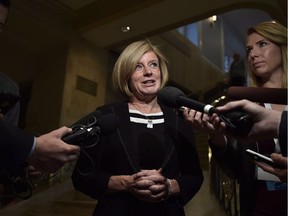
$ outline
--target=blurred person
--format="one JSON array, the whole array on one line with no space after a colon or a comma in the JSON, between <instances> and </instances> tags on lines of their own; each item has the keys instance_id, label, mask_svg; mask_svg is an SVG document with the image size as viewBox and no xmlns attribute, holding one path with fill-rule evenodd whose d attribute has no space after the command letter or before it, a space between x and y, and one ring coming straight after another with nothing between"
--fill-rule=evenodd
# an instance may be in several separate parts
<instances>
[{"instance_id":1,"label":"blurred person","mask_svg":"<svg viewBox=\"0 0 288 216\"><path fill-rule=\"evenodd\" d=\"M213 156L227 174L238 179L240 190L240 212L241 216L251 216L270 215L287 216L287 183L279 183L282 177L273 175L269 173L262 169L249 158L245 151L248 148L262 154L267 154L272 155L276 154L280 155L281 151L279 143L277 138L273 139L259 140L252 142L242 143L226 135L221 128L221 123L219 117L211 118L205 114L192 110L184 109L184 117L193 125L195 129L200 129L209 133L209 144L211 148ZM250 76L253 82L253 86L272 88L287 88L287 28L280 24L274 21L272 22L263 22L247 30L246 50ZM267 109L280 111L287 110L287 106L280 104L267 104L260 104ZM285 169L281 171L287 172L287 168Z\"/></svg>"},{"instance_id":2,"label":"blurred person","mask_svg":"<svg viewBox=\"0 0 288 216\"><path fill-rule=\"evenodd\" d=\"M72 129L66 127L62 127L49 133L37 137L22 130L16 127L12 124L4 120L0 120L0 168L8 171L11 173L17 173L18 170L24 168L27 162L31 165L38 169L42 171L51 172L55 172L62 166L66 163L72 161L76 159L79 152L79 146L70 145L63 142L61 138L72 131Z\"/></svg>"},{"instance_id":3,"label":"blurred person","mask_svg":"<svg viewBox=\"0 0 288 216\"><path fill-rule=\"evenodd\" d=\"M5 74L0 71L0 92L4 92L9 93L16 96L20 97L18 84L13 80ZM18 126L18 124L20 113L20 101L18 101L5 115L5 116L1 113L1 109L0 112L0 118L3 118L8 121L13 123L16 126ZM0 9L1 7L1 0L0 1ZM1 20L1 15L0 18ZM0 10L1 12L1 8Z\"/></svg>"},{"instance_id":4,"label":"blurred person","mask_svg":"<svg viewBox=\"0 0 288 216\"><path fill-rule=\"evenodd\" d=\"M5 74L0 71L0 91L3 91L11 93L15 95L19 96L19 88L17 83ZM10 1L8 0L0 0L0 34L5 25L7 20L8 12L10 5ZM18 125L19 116L20 114L20 102L17 102L9 112L5 114L6 115L1 117L11 122L16 126ZM0 111L0 116L1 114L1 109Z\"/></svg>"},{"instance_id":5,"label":"blurred person","mask_svg":"<svg viewBox=\"0 0 288 216\"><path fill-rule=\"evenodd\" d=\"M234 53L233 54L233 61L230 66L229 73L229 85L232 86L245 86L246 84L246 74L244 61L241 58L240 54L236 52Z\"/></svg>"},{"instance_id":6,"label":"blurred person","mask_svg":"<svg viewBox=\"0 0 288 216\"><path fill-rule=\"evenodd\" d=\"M168 79L168 72L165 58L158 48L147 41L138 41L129 45L122 53L115 64L112 77L114 86L126 97L127 101L102 106L98 109L103 113L114 113L119 117L120 121L119 129L115 132L108 136L102 137L94 148L87 148L85 155L82 150L72 175L72 179L75 189L80 191L98 201L93 216L115 215L120 216L145 216L150 215L181 216L185 215L183 207L199 190L203 181L203 176L195 146L194 134L191 126L178 116L174 109L162 105L157 102L157 93L166 83ZM89 164L91 169L89 173L82 174Z\"/></svg>"},{"instance_id":7,"label":"blurred person","mask_svg":"<svg viewBox=\"0 0 288 216\"><path fill-rule=\"evenodd\" d=\"M15 121L8 119L0 112L0 171L4 170L8 171L12 174L16 174L18 170L23 169L27 162L39 170L49 172L55 172L65 163L76 159L76 156L79 152L79 148L80 147L66 144L60 138L72 131L72 129L65 127L60 128L51 132L38 137L23 131L15 126ZM7 19L10 2L9 0L0 0L0 31L2 31ZM0 82L1 86L0 90L4 89L4 84L7 85L6 81L2 83L2 78L0 78Z\"/></svg>"}]
</instances>

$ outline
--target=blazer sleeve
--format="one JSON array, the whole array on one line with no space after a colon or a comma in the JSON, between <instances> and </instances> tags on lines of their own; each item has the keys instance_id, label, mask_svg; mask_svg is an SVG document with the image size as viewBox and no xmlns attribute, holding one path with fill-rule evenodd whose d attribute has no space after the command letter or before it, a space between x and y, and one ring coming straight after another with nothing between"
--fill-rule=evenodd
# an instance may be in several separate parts
<instances>
[{"instance_id":1,"label":"blazer sleeve","mask_svg":"<svg viewBox=\"0 0 288 216\"><path fill-rule=\"evenodd\" d=\"M12 172L17 170L23 166L33 146L34 136L18 128L9 122L4 120L0 120L0 168Z\"/></svg>"},{"instance_id":2,"label":"blazer sleeve","mask_svg":"<svg viewBox=\"0 0 288 216\"><path fill-rule=\"evenodd\" d=\"M279 127L279 141L281 149L281 152L283 156L287 156L287 111L283 111L281 118L281 121Z\"/></svg>"},{"instance_id":3,"label":"blazer sleeve","mask_svg":"<svg viewBox=\"0 0 288 216\"><path fill-rule=\"evenodd\" d=\"M107 193L109 180L112 175L113 171L112 171L115 166L115 161L117 161L116 164L122 162L122 160L116 157L122 154L121 148L118 142L118 137L116 132L111 133L113 134L99 136L99 140L94 144L90 147L86 148L87 147L82 148L76 164L71 177L74 188L79 191L95 199L99 199L99 198ZM103 115L107 113L107 109L96 108L100 110ZM121 165L125 166L126 162Z\"/></svg>"},{"instance_id":4,"label":"blazer sleeve","mask_svg":"<svg viewBox=\"0 0 288 216\"><path fill-rule=\"evenodd\" d=\"M180 173L175 179L176 179L179 185L181 193L181 197L183 206L192 199L199 190L200 189L204 179L199 159L197 150L195 144L195 139L193 129L188 123L183 120L184 119L179 118L179 129L177 137L177 147L176 147L178 154L178 160L179 165Z\"/></svg>"}]
</instances>

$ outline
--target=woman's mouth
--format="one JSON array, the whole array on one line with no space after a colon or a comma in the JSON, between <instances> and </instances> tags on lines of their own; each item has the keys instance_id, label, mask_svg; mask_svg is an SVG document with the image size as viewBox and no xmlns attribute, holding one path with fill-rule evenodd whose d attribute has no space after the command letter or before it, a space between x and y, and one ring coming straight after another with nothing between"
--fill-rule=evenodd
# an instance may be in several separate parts
<instances>
[{"instance_id":1,"label":"woman's mouth","mask_svg":"<svg viewBox=\"0 0 288 216\"><path fill-rule=\"evenodd\" d=\"M155 83L155 80L147 80L142 83L144 84L151 84Z\"/></svg>"}]
</instances>

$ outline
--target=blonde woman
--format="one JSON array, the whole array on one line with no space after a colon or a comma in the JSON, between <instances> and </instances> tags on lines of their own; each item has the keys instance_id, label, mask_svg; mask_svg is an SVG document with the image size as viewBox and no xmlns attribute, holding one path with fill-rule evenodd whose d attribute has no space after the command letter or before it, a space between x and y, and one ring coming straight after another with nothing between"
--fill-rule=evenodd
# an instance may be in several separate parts
<instances>
[{"instance_id":1,"label":"blonde woman","mask_svg":"<svg viewBox=\"0 0 288 216\"><path fill-rule=\"evenodd\" d=\"M138 41L131 44L122 52L115 65L113 73L113 82L116 88L126 96L127 101L103 106L98 109L103 113L114 112L120 119L119 129L110 135L103 137L95 147L87 149L88 158L85 154L80 154L79 159L72 177L73 183L76 189L98 200L93 216L106 216L110 215L125 216L145 216L149 215L168 216L184 216L184 206L199 190L203 181L203 177L195 147L193 131L191 126L176 114L174 110L158 103L157 98L157 93L166 83L168 79L168 72L165 58L158 48L147 41ZM91 172L85 176L78 170L89 168L89 158L93 158Z\"/></svg>"},{"instance_id":2,"label":"blonde woman","mask_svg":"<svg viewBox=\"0 0 288 216\"><path fill-rule=\"evenodd\" d=\"M269 216L287 216L287 183L280 183L281 176L272 175L263 170L268 170L260 164L264 169L260 169L258 164L253 162L244 151L248 148L262 154L266 154L275 156L275 154L285 159L281 153L280 146L277 139L269 139L263 140L260 136L258 142L242 143L238 142L234 139L225 135L223 125L215 114L211 118L204 114L191 110L189 113L187 109L183 112L185 117L194 127L208 132L210 137L209 144L212 150L213 156L222 167L226 173L238 179L240 190L240 216L258 216L262 215ZM251 78L253 86L271 88L287 88L287 28L278 23L274 22L263 22L249 29L247 33L246 48L247 59ZM269 109L277 110L282 112L288 106L281 104L261 104ZM273 173L280 173L287 172L287 168L282 169L278 169Z\"/></svg>"}]
</instances>

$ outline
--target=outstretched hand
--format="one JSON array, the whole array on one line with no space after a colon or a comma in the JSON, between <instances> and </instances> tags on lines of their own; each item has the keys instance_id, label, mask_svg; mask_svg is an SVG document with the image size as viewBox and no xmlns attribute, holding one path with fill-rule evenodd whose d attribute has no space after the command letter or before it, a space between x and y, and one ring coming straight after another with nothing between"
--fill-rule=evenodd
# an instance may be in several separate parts
<instances>
[{"instance_id":1,"label":"outstretched hand","mask_svg":"<svg viewBox=\"0 0 288 216\"><path fill-rule=\"evenodd\" d=\"M239 137L235 137L238 139L252 140L256 140L268 138L276 138L278 135L279 124L281 119L281 112L274 110L270 110L263 107L253 102L246 100L239 100L241 101L236 101L230 102L221 107L217 107L218 112L225 112L233 110L241 110L245 111L249 114L251 115L253 123L252 127L249 132L247 136Z\"/></svg>"},{"instance_id":2,"label":"outstretched hand","mask_svg":"<svg viewBox=\"0 0 288 216\"><path fill-rule=\"evenodd\" d=\"M77 159L77 156L80 150L79 146L73 145L68 144L62 141L61 138L72 131L72 129L66 127L62 127L58 129L46 134L36 138L35 148L30 156L27 161L28 163L32 165L37 169L43 171L50 172L54 172L61 168L65 163L70 162Z\"/></svg>"}]
</instances>

